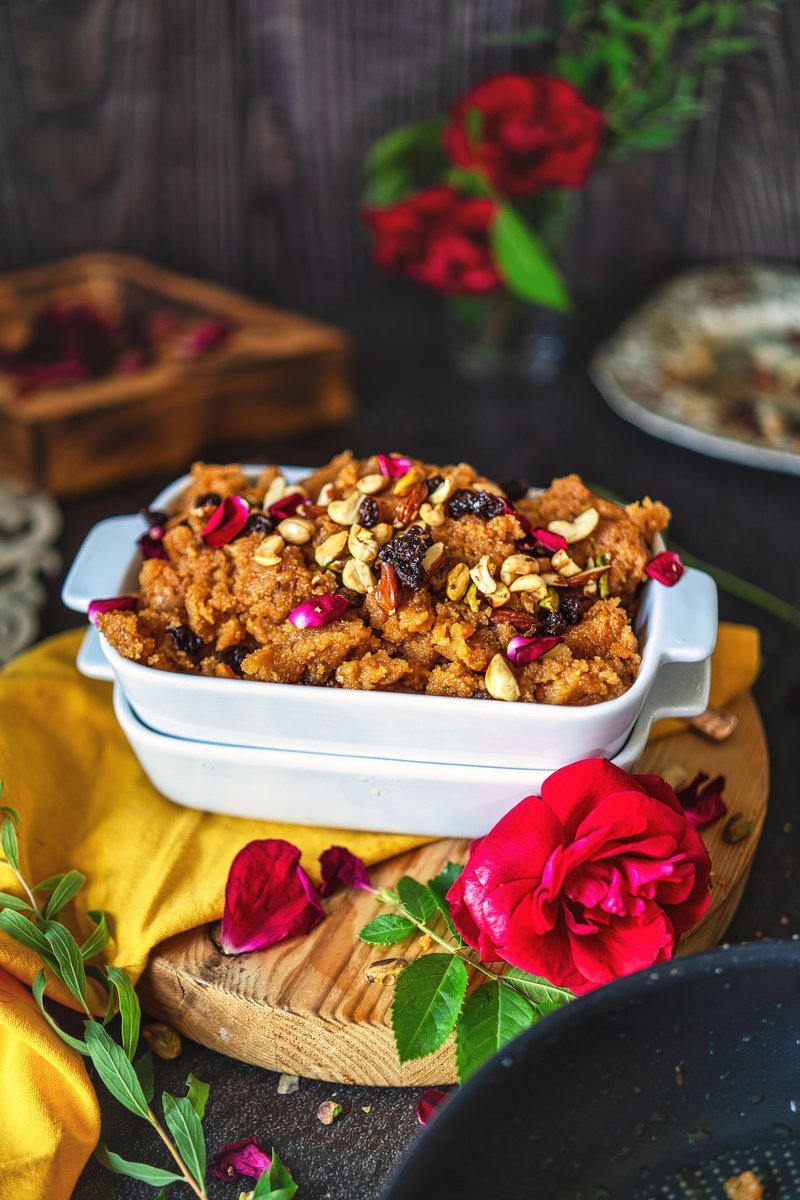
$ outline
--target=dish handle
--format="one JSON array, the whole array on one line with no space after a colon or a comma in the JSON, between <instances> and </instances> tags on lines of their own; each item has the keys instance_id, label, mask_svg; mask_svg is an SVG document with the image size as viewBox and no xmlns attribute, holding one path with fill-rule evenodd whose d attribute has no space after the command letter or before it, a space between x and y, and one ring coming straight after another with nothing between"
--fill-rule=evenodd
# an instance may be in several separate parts
<instances>
[{"instance_id":1,"label":"dish handle","mask_svg":"<svg viewBox=\"0 0 800 1200\"><path fill-rule=\"evenodd\" d=\"M137 539L145 532L145 523L140 515L127 515L104 520L95 525L84 540L68 573L62 589L62 600L66 607L79 612L87 612L90 600L118 595L124 592L135 556ZM131 585L135 589L135 582L132 578Z\"/></svg>"},{"instance_id":2,"label":"dish handle","mask_svg":"<svg viewBox=\"0 0 800 1200\"><path fill-rule=\"evenodd\" d=\"M663 626L660 640L663 647L660 657L660 663L697 663L709 658L715 646L717 637L717 591L715 581L706 573L689 567L681 579L670 591L668 601L663 607ZM654 582L651 586L663 586Z\"/></svg>"},{"instance_id":3,"label":"dish handle","mask_svg":"<svg viewBox=\"0 0 800 1200\"><path fill-rule=\"evenodd\" d=\"M94 626L90 626L85 635L77 656L76 664L80 673L89 678L106 681L113 681L114 676L110 665L103 651L99 632Z\"/></svg>"}]
</instances>

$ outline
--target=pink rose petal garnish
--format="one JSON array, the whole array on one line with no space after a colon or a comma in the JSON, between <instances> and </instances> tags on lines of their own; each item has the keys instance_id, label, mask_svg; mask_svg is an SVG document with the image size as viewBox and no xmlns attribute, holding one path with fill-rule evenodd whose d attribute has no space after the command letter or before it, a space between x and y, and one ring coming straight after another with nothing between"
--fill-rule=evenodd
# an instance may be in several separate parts
<instances>
[{"instance_id":1,"label":"pink rose petal garnish","mask_svg":"<svg viewBox=\"0 0 800 1200\"><path fill-rule=\"evenodd\" d=\"M532 532L537 542L541 544L548 552L553 553L561 549L567 549L568 544L564 536L543 528L535 528Z\"/></svg>"},{"instance_id":2,"label":"pink rose petal garnish","mask_svg":"<svg viewBox=\"0 0 800 1200\"><path fill-rule=\"evenodd\" d=\"M105 599L95 599L90 601L87 612L89 621L96 625L98 615L105 612L131 610L136 608L138 601L137 597L128 595Z\"/></svg>"},{"instance_id":3,"label":"pink rose petal garnish","mask_svg":"<svg viewBox=\"0 0 800 1200\"><path fill-rule=\"evenodd\" d=\"M672 587L678 582L684 573L685 569L678 554L674 551L663 551L654 557L645 567L646 574L665 586Z\"/></svg>"},{"instance_id":4,"label":"pink rose petal garnish","mask_svg":"<svg viewBox=\"0 0 800 1200\"><path fill-rule=\"evenodd\" d=\"M313 885L300 865L301 852L295 845L279 839L265 839L251 842L236 856L231 866L226 885L220 939L223 951L228 954L238 954L265 948L288 937L306 934L326 916Z\"/></svg>"},{"instance_id":5,"label":"pink rose petal garnish","mask_svg":"<svg viewBox=\"0 0 800 1200\"><path fill-rule=\"evenodd\" d=\"M422 1094L418 1102L416 1112L419 1123L427 1127L437 1112L449 1098L450 1093L438 1088L428 1088Z\"/></svg>"},{"instance_id":6,"label":"pink rose petal garnish","mask_svg":"<svg viewBox=\"0 0 800 1200\"><path fill-rule=\"evenodd\" d=\"M289 621L297 628L301 629L322 627L336 620L342 616L349 606L349 602L344 596L337 594L325 594L306 599L289 614Z\"/></svg>"},{"instance_id":7,"label":"pink rose petal garnish","mask_svg":"<svg viewBox=\"0 0 800 1200\"><path fill-rule=\"evenodd\" d=\"M412 460L404 456L379 454L375 456L381 473L388 478L398 478L406 473L412 467Z\"/></svg>"},{"instance_id":8,"label":"pink rose petal garnish","mask_svg":"<svg viewBox=\"0 0 800 1200\"><path fill-rule=\"evenodd\" d=\"M221 345L232 334L233 328L228 320L220 319L209 321L185 336L181 343L181 350L183 358L192 359L200 357Z\"/></svg>"},{"instance_id":9,"label":"pink rose petal garnish","mask_svg":"<svg viewBox=\"0 0 800 1200\"><path fill-rule=\"evenodd\" d=\"M269 514L277 520L281 520L291 516L297 511L300 506L308 503L307 499L300 493L293 492L284 496L271 505L268 510Z\"/></svg>"},{"instance_id":10,"label":"pink rose petal garnish","mask_svg":"<svg viewBox=\"0 0 800 1200\"><path fill-rule=\"evenodd\" d=\"M687 821L696 828L701 829L716 821L726 814L727 808L722 796L726 781L724 775L719 775L712 779L705 773L699 772L690 783L683 788L676 791L676 795L683 808Z\"/></svg>"},{"instance_id":11,"label":"pink rose petal garnish","mask_svg":"<svg viewBox=\"0 0 800 1200\"><path fill-rule=\"evenodd\" d=\"M271 1159L260 1146L256 1138L252 1137L241 1141L229 1144L220 1149L209 1162L209 1168L214 1175L222 1179L233 1180L240 1176L245 1176L256 1179L271 1168Z\"/></svg>"},{"instance_id":12,"label":"pink rose petal garnish","mask_svg":"<svg viewBox=\"0 0 800 1200\"><path fill-rule=\"evenodd\" d=\"M320 854L319 859L321 874L321 882L319 888L319 895L325 898L341 886L352 887L372 892L376 890L372 885L363 861L343 846L332 846Z\"/></svg>"},{"instance_id":13,"label":"pink rose petal garnish","mask_svg":"<svg viewBox=\"0 0 800 1200\"><path fill-rule=\"evenodd\" d=\"M514 666L521 666L533 662L554 648L564 640L561 636L550 636L534 637L516 636L510 639L507 648L507 656Z\"/></svg>"},{"instance_id":14,"label":"pink rose petal garnish","mask_svg":"<svg viewBox=\"0 0 800 1200\"><path fill-rule=\"evenodd\" d=\"M246 524L250 511L249 505L241 496L231 496L224 499L215 509L200 535L207 546L217 548L230 542L239 534Z\"/></svg>"}]
</instances>

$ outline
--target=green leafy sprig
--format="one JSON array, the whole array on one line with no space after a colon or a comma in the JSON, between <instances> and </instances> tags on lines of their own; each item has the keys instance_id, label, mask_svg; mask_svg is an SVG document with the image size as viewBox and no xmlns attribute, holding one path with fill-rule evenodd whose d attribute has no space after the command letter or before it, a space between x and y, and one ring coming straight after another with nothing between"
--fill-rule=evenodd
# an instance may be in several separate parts
<instances>
[{"instance_id":1,"label":"green leafy sprig","mask_svg":"<svg viewBox=\"0 0 800 1200\"><path fill-rule=\"evenodd\" d=\"M450 861L441 873L424 884L404 875L394 889L383 888L376 891L376 900L395 910L372 919L359 933L359 939L371 945L391 946L415 934L425 935L445 952L426 953L404 966L397 976L391 1007L391 1022L400 1063L432 1055L455 1032L458 1079L462 1082L487 1059L539 1019L575 998L569 990L555 987L544 979L511 967L501 975L487 967L465 943L456 928L445 896L464 868ZM470 970L482 978L470 989Z\"/></svg>"},{"instance_id":2,"label":"green leafy sprig","mask_svg":"<svg viewBox=\"0 0 800 1200\"><path fill-rule=\"evenodd\" d=\"M0 930L39 955L43 962L32 983L32 993L43 1016L51 1028L68 1045L91 1061L98 1076L119 1103L152 1126L172 1157L177 1170L127 1160L100 1144L94 1158L110 1171L160 1188L157 1200L171 1183L186 1183L200 1200L206 1200L206 1149L202 1123L211 1086L189 1074L184 1097L162 1093L163 1125L153 1110L154 1078L152 1055L149 1049L137 1058L141 1017L140 1003L128 973L113 965L90 962L109 944L109 928L104 912L88 912L95 929L81 946L56 916L82 889L86 877L75 869L30 885L21 870L18 838L19 812L5 805L0 809L0 844L6 863L18 881L25 897L0 891ZM67 988L85 1014L82 1038L71 1035L48 1012L44 1002L48 973ZM252 1195L259 1200L290 1200L298 1189L273 1150L271 1167L259 1179ZM86 979L94 980L106 994L106 1011L102 1019L96 1018L89 1007ZM120 1019L120 1042L115 1041L107 1027L117 1013ZM44 904L36 898L47 894Z\"/></svg>"}]
</instances>

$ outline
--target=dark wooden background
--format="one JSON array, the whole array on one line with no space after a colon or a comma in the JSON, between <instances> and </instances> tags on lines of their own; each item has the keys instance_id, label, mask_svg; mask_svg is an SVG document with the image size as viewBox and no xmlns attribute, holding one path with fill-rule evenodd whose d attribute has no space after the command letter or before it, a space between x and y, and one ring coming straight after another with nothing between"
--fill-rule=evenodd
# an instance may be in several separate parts
<instances>
[{"instance_id":1,"label":"dark wooden background","mask_svg":"<svg viewBox=\"0 0 800 1200\"><path fill-rule=\"evenodd\" d=\"M536 51L489 46L487 38L555 17L555 4L546 0L0 0L0 270L99 246L133 251L165 264L303 308L405 286L380 280L368 261L358 219L362 155L374 137L404 121L434 114L469 84L491 71L536 64ZM800 98L796 78L800 62L800 2L785 0L779 13L762 19L762 48L730 64L724 84L714 88L711 113L675 150L599 172L586 207L578 285L594 293L647 283L686 261L755 257L789 261L800 260Z\"/></svg>"}]
</instances>

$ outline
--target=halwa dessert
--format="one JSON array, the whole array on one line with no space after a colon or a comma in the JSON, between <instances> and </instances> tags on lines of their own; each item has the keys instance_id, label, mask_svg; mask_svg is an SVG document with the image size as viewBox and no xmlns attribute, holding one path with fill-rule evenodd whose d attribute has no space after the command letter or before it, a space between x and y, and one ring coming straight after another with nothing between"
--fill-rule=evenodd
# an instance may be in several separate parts
<instances>
[{"instance_id":1,"label":"halwa dessert","mask_svg":"<svg viewBox=\"0 0 800 1200\"><path fill-rule=\"evenodd\" d=\"M593 494L575 474L557 480L536 496L520 480L496 484L465 463L440 467L392 454L356 459L348 451L293 486L272 466L252 480L236 465L195 464L179 509L171 514L145 513L151 527L140 541L143 554L138 596L97 603L93 617L110 644L123 656L156 669L262 681L563 705L589 705L617 697L633 684L641 663L632 623L641 584L649 573L668 583L678 577L668 552L651 561L650 542L668 523L669 509L648 499L622 507Z\"/></svg>"}]
</instances>

